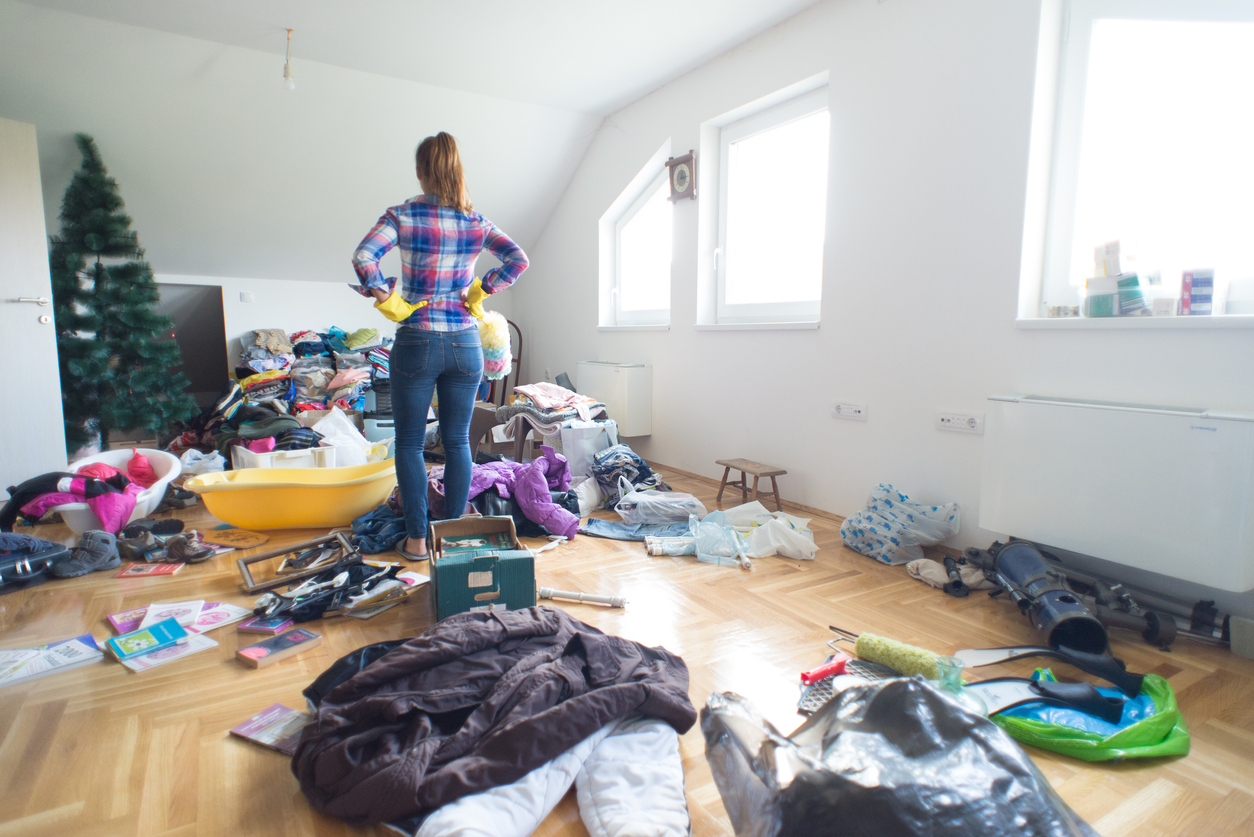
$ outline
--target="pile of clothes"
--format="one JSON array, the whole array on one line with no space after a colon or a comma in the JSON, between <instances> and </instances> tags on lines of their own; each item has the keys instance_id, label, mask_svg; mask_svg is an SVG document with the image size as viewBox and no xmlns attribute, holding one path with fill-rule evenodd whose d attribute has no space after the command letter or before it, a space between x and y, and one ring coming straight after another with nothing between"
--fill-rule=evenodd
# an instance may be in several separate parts
<instances>
[{"instance_id":1,"label":"pile of clothes","mask_svg":"<svg viewBox=\"0 0 1254 837\"><path fill-rule=\"evenodd\" d=\"M241 444L256 452L305 449L318 446L322 436L303 425L295 416L312 411L364 409L367 393L376 387L388 393L391 338L381 336L376 328L362 328L350 333L334 326L324 334L302 329L289 335L279 329L260 329L253 332L253 341L243 349L235 374L215 403L188 424L188 429L166 447L177 455L189 450L216 450L226 454L232 444Z\"/></svg>"},{"instance_id":2,"label":"pile of clothes","mask_svg":"<svg viewBox=\"0 0 1254 837\"><path fill-rule=\"evenodd\" d=\"M514 387L513 403L499 407L496 411L496 420L505 427L500 434L500 440L514 439L533 430L540 435L553 438L559 434L563 424L573 419L587 420L606 415L605 404L557 385L545 382Z\"/></svg>"},{"instance_id":3,"label":"pile of clothes","mask_svg":"<svg viewBox=\"0 0 1254 837\"><path fill-rule=\"evenodd\" d=\"M366 392L370 390L374 381L388 379L391 339L381 336L377 329L362 328L350 333L336 326L323 333L303 329L288 335L277 329L263 329L254 331L254 342L243 350L236 375L250 403L280 400L287 404L285 411L295 414L311 410L323 411L338 406L345 410L363 408Z\"/></svg>"},{"instance_id":4,"label":"pile of clothes","mask_svg":"<svg viewBox=\"0 0 1254 837\"><path fill-rule=\"evenodd\" d=\"M420 636L363 647L336 662L304 691L316 717L304 730L291 764L302 790L315 808L353 823L386 822L399 833L431 837L472 832L514 837L529 835L574 784L585 824L596 837L631 834L682 837L690 832L678 736L692 727L697 715L688 695L689 675L683 659L662 647L651 648L598 630L553 607L536 607L519 610L463 613L444 619Z\"/></svg>"},{"instance_id":5,"label":"pile of clothes","mask_svg":"<svg viewBox=\"0 0 1254 837\"><path fill-rule=\"evenodd\" d=\"M33 522L39 520L54 506L72 503L86 503L100 521L104 530L116 534L126 525L135 509L136 499L140 492L159 481L147 456L137 450L129 460L126 472L102 463L93 463L83 466L77 473L61 472L47 473L8 488L9 500L0 511L0 531L11 532L18 516Z\"/></svg>"}]
</instances>

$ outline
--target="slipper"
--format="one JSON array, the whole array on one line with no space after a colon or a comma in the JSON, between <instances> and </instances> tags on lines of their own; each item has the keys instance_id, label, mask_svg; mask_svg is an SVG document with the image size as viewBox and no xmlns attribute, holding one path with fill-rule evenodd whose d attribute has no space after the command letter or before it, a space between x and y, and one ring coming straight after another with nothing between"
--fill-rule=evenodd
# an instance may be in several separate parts
<instances>
[{"instance_id":1,"label":"slipper","mask_svg":"<svg viewBox=\"0 0 1254 837\"><path fill-rule=\"evenodd\" d=\"M398 553L409 561L425 561L429 559L429 553L420 556L409 553L403 548L404 538L394 547L394 551Z\"/></svg>"}]
</instances>

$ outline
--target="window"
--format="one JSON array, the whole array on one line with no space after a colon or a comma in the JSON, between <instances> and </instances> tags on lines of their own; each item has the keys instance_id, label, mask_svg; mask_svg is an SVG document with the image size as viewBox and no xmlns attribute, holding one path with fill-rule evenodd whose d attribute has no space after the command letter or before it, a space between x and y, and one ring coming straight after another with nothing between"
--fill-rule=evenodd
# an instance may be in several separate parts
<instances>
[{"instance_id":1,"label":"window","mask_svg":"<svg viewBox=\"0 0 1254 837\"><path fill-rule=\"evenodd\" d=\"M664 162L669 152L669 141L638 174L601 219L601 326L656 326L669 324L672 250L672 205L668 199L669 191Z\"/></svg>"},{"instance_id":2,"label":"window","mask_svg":"<svg viewBox=\"0 0 1254 837\"><path fill-rule=\"evenodd\" d=\"M1054 139L1040 283L1040 307L1075 305L1085 280L1096 273L1094 249L1108 241L1120 241L1123 271L1160 283L1154 294L1174 299L1184 270L1213 268L1218 283L1254 287L1254 166L1249 140L1254 128L1254 11L1248 2L1197 3L1192 0L1072 0L1062 6ZM1032 311L1021 304L1021 315L1041 316Z\"/></svg>"},{"instance_id":3,"label":"window","mask_svg":"<svg viewBox=\"0 0 1254 837\"><path fill-rule=\"evenodd\" d=\"M672 205L668 199L669 187L664 171L651 184L615 226L617 266L616 275L616 321L620 324L666 323L669 319L672 248Z\"/></svg>"},{"instance_id":4,"label":"window","mask_svg":"<svg viewBox=\"0 0 1254 837\"><path fill-rule=\"evenodd\" d=\"M714 257L717 280L717 323L817 322L822 286L827 197L830 122L826 87L821 87L723 125L719 131L718 242Z\"/></svg>"}]
</instances>

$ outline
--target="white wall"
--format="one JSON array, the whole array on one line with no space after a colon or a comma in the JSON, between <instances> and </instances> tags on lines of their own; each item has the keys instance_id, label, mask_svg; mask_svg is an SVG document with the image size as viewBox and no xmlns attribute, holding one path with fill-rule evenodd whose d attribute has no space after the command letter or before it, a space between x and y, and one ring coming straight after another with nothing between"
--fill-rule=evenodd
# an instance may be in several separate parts
<instances>
[{"instance_id":1,"label":"white wall","mask_svg":"<svg viewBox=\"0 0 1254 837\"><path fill-rule=\"evenodd\" d=\"M958 500L966 517L954 545L986 545L1002 535L977 528L982 437L935 430L936 411L983 413L985 397L1006 391L1254 411L1254 330L1028 330L1015 327L1039 10L1038 2L993 0L832 0L803 13L606 119L531 255L533 266L515 289L515 313L526 337L526 370L572 370L579 359L653 363L655 381L654 434L629 443L648 458L712 477L722 476L716 458L747 457L788 469L780 489L787 499L846 515L860 509L874 484L887 481L927 502ZM676 205L671 329L662 333L597 331L597 220L658 146L670 136L674 150L698 148L700 122L824 70L830 71L833 152L821 329L814 331L695 331L698 200ZM870 405L866 423L831 418L837 399ZM699 184L714 176L699 168Z\"/></svg>"},{"instance_id":2,"label":"white wall","mask_svg":"<svg viewBox=\"0 0 1254 837\"><path fill-rule=\"evenodd\" d=\"M162 273L342 282L352 280L351 251L385 209L419 192L413 169L413 151L422 137L444 130L458 137L476 207L526 248L535 239L601 118L390 78L301 59L298 42L293 60L298 87L292 94L282 87L282 56L0 0L0 116L37 125L48 231L55 234L62 194L81 158L71 139L75 132L93 134L155 270ZM273 43L282 45L285 33L276 28ZM467 42L467 61L474 61L474 43Z\"/></svg>"}]
</instances>

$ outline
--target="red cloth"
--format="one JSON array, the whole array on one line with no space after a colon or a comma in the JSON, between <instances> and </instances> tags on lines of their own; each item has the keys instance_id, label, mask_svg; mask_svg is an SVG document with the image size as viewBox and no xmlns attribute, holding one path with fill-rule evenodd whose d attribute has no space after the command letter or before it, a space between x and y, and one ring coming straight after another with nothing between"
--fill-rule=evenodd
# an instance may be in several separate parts
<instances>
[{"instance_id":1,"label":"red cloth","mask_svg":"<svg viewBox=\"0 0 1254 837\"><path fill-rule=\"evenodd\" d=\"M147 456L136 450L127 465L130 478L144 488L149 488L159 479Z\"/></svg>"},{"instance_id":2,"label":"red cloth","mask_svg":"<svg viewBox=\"0 0 1254 837\"><path fill-rule=\"evenodd\" d=\"M277 445L275 437L266 437L266 438L248 441L244 443L247 449L255 453L265 453L273 451Z\"/></svg>"},{"instance_id":3,"label":"red cloth","mask_svg":"<svg viewBox=\"0 0 1254 837\"><path fill-rule=\"evenodd\" d=\"M76 472L81 475L102 480L106 480L112 477L120 474L127 477L122 471L106 464L97 462L86 465L78 469Z\"/></svg>"}]
</instances>

